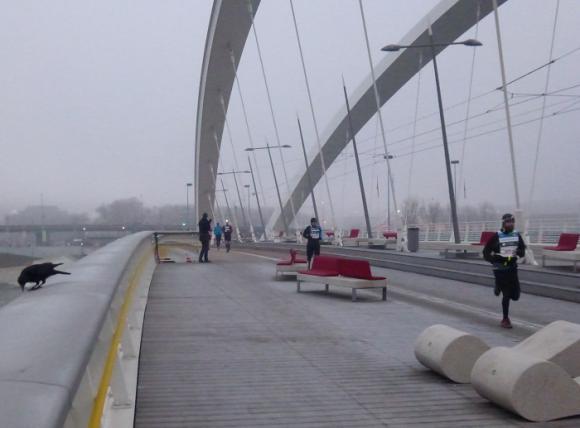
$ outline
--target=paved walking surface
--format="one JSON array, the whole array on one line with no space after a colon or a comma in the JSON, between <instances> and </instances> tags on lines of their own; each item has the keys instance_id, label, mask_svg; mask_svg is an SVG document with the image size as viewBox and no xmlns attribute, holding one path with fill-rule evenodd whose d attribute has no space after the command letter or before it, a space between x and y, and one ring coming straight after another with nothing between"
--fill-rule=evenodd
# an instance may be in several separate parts
<instances>
[{"instance_id":1,"label":"paved walking surface","mask_svg":"<svg viewBox=\"0 0 580 428\"><path fill-rule=\"evenodd\" d=\"M136 420L136 427L268 427L289 426L312 427L361 427L430 425L444 427L495 426L530 426L571 427L580 425L580 417L548 424L530 424L480 398L470 385L455 385L426 370L414 359L413 346L417 335L430 324L443 323L474 333L492 345L511 345L522 340L522 330L506 331L461 314L389 297L384 303L376 293L361 290L358 302L351 302L349 289L334 288L326 295L323 285L303 284L303 293L296 293L295 281L275 281L273 261L234 252L228 254L210 251L210 264L162 264L155 272L146 313L141 351Z\"/></svg>"}]
</instances>

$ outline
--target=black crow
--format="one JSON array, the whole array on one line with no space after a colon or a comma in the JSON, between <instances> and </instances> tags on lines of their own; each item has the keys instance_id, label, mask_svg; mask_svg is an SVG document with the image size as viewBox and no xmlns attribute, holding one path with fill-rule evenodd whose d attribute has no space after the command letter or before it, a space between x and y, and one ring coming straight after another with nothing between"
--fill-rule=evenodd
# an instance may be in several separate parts
<instances>
[{"instance_id":1,"label":"black crow","mask_svg":"<svg viewBox=\"0 0 580 428\"><path fill-rule=\"evenodd\" d=\"M44 263L40 264L35 264L24 268L18 278L18 282L23 292L26 283L33 282L36 284L30 290L34 290L39 288L45 284L47 278L56 274L61 274L70 275L70 273L57 270L54 268L64 263Z\"/></svg>"}]
</instances>

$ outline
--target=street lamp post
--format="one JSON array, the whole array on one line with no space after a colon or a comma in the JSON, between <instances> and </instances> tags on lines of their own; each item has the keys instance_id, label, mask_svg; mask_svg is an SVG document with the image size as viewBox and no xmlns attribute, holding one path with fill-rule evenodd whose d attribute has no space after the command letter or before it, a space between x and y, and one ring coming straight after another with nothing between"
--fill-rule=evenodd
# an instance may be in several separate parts
<instances>
[{"instance_id":1,"label":"street lamp post","mask_svg":"<svg viewBox=\"0 0 580 428\"><path fill-rule=\"evenodd\" d=\"M256 185L251 162L249 155L248 157L248 161L253 184L255 193L258 210L259 215L262 227L263 227L264 238L267 240L268 238L267 239L266 229L263 217L259 200L258 193Z\"/></svg>"},{"instance_id":2,"label":"street lamp post","mask_svg":"<svg viewBox=\"0 0 580 428\"><path fill-rule=\"evenodd\" d=\"M290 148L290 145L283 145L271 146L268 144L263 147L256 147L246 148L245 151L249 151L260 150L264 149L267 150L272 170L274 180L282 218L284 226L285 234L289 236L288 224L285 216L281 197L280 193L277 179L273 162L270 149L273 148Z\"/></svg>"},{"instance_id":3,"label":"street lamp post","mask_svg":"<svg viewBox=\"0 0 580 428\"><path fill-rule=\"evenodd\" d=\"M482 46L482 43L474 39L468 39L460 42L444 43L434 43L432 29L429 27L429 32L430 44L424 45L397 45L393 44L385 46L380 50L388 52L394 52L406 48L430 48L432 56L436 85L440 118L447 177L454 236L455 243L460 243L461 239L459 233L459 229L455 193L452 181L451 166L447 137L442 100L439 77L436 58L435 47L444 47L452 45L461 45L475 47Z\"/></svg>"},{"instance_id":4,"label":"street lamp post","mask_svg":"<svg viewBox=\"0 0 580 428\"><path fill-rule=\"evenodd\" d=\"M186 226L189 231L191 228L190 223L189 204L189 190L191 186L192 188L192 183L186 183Z\"/></svg>"},{"instance_id":5,"label":"street lamp post","mask_svg":"<svg viewBox=\"0 0 580 428\"><path fill-rule=\"evenodd\" d=\"M391 175L389 170L387 176L387 211L388 209L387 216L387 228L390 232L391 228L391 222L390 201L390 179ZM393 155L387 154L386 154L382 156L386 159L393 159ZM390 163L387 163L387 167L390 168Z\"/></svg>"},{"instance_id":6,"label":"street lamp post","mask_svg":"<svg viewBox=\"0 0 580 428\"><path fill-rule=\"evenodd\" d=\"M236 189L240 206L242 217L242 223L244 224L248 223L246 219L244 208L238 184L236 175L239 174L244 174L249 173L251 172L246 170L242 171L235 171L233 170L229 172L218 172L217 175L233 175ZM239 230L239 225L238 228Z\"/></svg>"},{"instance_id":7,"label":"street lamp post","mask_svg":"<svg viewBox=\"0 0 580 428\"><path fill-rule=\"evenodd\" d=\"M243 187L247 189L247 204L248 218L248 222L251 226L251 222L250 205L250 187L252 187L248 184L244 184Z\"/></svg>"}]
</instances>

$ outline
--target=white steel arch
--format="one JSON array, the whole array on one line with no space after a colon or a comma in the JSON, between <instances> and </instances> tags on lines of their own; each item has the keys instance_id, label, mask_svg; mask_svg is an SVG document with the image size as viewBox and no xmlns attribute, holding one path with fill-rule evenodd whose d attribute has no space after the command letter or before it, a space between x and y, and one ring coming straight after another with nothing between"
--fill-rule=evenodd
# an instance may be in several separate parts
<instances>
[{"instance_id":1,"label":"white steel arch","mask_svg":"<svg viewBox=\"0 0 580 428\"><path fill-rule=\"evenodd\" d=\"M215 200L215 174L218 170L219 152L225 120L225 113L221 103L223 98L224 106L228 106L235 75L235 71L232 65L232 55L238 65L249 32L252 24L248 8L249 2L255 14L259 6L261 0L215 0L212 8L206 41L200 81L197 112L195 150L195 161L194 182L196 221L201 217L201 213L210 212Z\"/></svg>"}]
</instances>

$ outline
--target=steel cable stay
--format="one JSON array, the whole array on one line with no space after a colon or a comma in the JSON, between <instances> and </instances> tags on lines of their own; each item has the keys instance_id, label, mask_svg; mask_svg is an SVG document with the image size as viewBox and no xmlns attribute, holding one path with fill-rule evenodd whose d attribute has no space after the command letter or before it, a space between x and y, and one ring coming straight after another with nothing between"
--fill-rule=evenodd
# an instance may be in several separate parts
<instances>
[{"instance_id":1,"label":"steel cable stay","mask_svg":"<svg viewBox=\"0 0 580 428\"><path fill-rule=\"evenodd\" d=\"M303 51L298 28L293 1L289 0L291 11L296 37L306 88L312 118L313 122L322 171L324 178L327 195L331 213L332 226L333 230L337 227L333 201L327 177L327 170L324 158L324 154L321 145L318 126L312 98L308 75L304 58Z\"/></svg>"},{"instance_id":2,"label":"steel cable stay","mask_svg":"<svg viewBox=\"0 0 580 428\"><path fill-rule=\"evenodd\" d=\"M491 95L502 89L502 85L474 96L470 98L448 106L444 108L444 113L464 105L468 102L472 102L486 96ZM505 85L508 86L513 83L538 71L549 65L546 63L529 72L526 73L514 79ZM408 126L412 126L416 121L412 120L388 129L387 132L393 132ZM559 60L580 51L580 47L577 47L554 59L551 63L555 63ZM423 115L417 119L419 122L440 114L437 110L433 112Z\"/></svg>"},{"instance_id":3,"label":"steel cable stay","mask_svg":"<svg viewBox=\"0 0 580 428\"><path fill-rule=\"evenodd\" d=\"M539 156L543 133L543 129L546 100L545 95L542 99L542 110L541 119L539 122L538 133L536 143L532 173L529 197L528 200L528 212L531 213L533 199L535 190L537 171L539 160ZM554 21L552 31L552 35L549 54L549 63L551 64L554 48L559 11L560 0L557 0L554 15ZM548 64L544 88L544 93L547 93L550 82L551 66Z\"/></svg>"},{"instance_id":4,"label":"steel cable stay","mask_svg":"<svg viewBox=\"0 0 580 428\"><path fill-rule=\"evenodd\" d=\"M393 202L395 213L399 213L392 171L388 154L389 154L384 125L381 112L381 107L379 95L377 87L373 64L368 35L366 22L362 0L359 0L359 6L363 27L363 31L367 50L367 54L373 86L373 90L376 104L376 113L379 120L383 145L384 149L388 180L388 184ZM387 216L391 216L389 212Z\"/></svg>"},{"instance_id":5,"label":"steel cable stay","mask_svg":"<svg viewBox=\"0 0 580 428\"><path fill-rule=\"evenodd\" d=\"M471 120L475 118L482 117L489 114L499 112L502 106L497 106L493 109L489 109L484 112L473 115L468 118ZM435 127L417 134L416 137L421 137L440 131L440 127ZM413 136L408 136L391 142L391 146L399 145L412 140ZM497 123L497 120L470 127L471 130L476 129L483 128ZM514 114L514 117L518 117L533 112L540 110L542 108L537 108ZM451 122L447 125L448 128L465 123L465 118L457 121ZM551 107L563 104L569 103L571 100L564 100L549 104L548 107ZM515 106L523 104L527 102L527 100L509 104L511 106ZM361 156L369 153L370 149L360 151ZM439 140L439 136L426 141L435 141ZM368 138L360 140L363 142L371 140ZM448 134L451 135L457 135L460 133L458 132ZM419 143L424 144L425 142Z\"/></svg>"},{"instance_id":6,"label":"steel cable stay","mask_svg":"<svg viewBox=\"0 0 580 428\"><path fill-rule=\"evenodd\" d=\"M241 86L237 72L237 68L234 57L233 53L230 48L230 59L233 69L234 73L234 77L238 93L240 100L245 124L249 142L251 148L255 148L254 147L253 139L247 113L246 106L242 91ZM264 191L263 184L260 171L259 164L256 157L256 152L252 150L252 155L258 179L258 182L262 196L262 200L264 203Z\"/></svg>"},{"instance_id":7,"label":"steel cable stay","mask_svg":"<svg viewBox=\"0 0 580 428\"><path fill-rule=\"evenodd\" d=\"M417 75L417 84L415 101L414 120L412 131L411 140L411 150L414 151L417 135L417 128L419 107L421 84L421 78L423 58L422 51L419 56L418 70ZM410 162L408 178L407 187L407 197L410 198L412 191L412 179L414 167L414 158L412 155ZM405 224L407 224L407 216L405 216ZM396 144L396 142L391 142L392 145Z\"/></svg>"},{"instance_id":8,"label":"steel cable stay","mask_svg":"<svg viewBox=\"0 0 580 428\"><path fill-rule=\"evenodd\" d=\"M461 149L459 175L459 189L457 189L455 194L457 200L459 199L458 194L460 188L464 188L463 197L465 200L465 186L464 167L466 143L467 134L469 129L469 120L471 105L471 101L475 68L476 53L477 49L472 49L472 57L468 90L468 95L465 116L463 138ZM476 23L474 31L474 39L478 40L480 15L480 4L478 3L476 14Z\"/></svg>"},{"instance_id":9,"label":"steel cable stay","mask_svg":"<svg viewBox=\"0 0 580 428\"><path fill-rule=\"evenodd\" d=\"M410 151L398 154L394 157L401 158L428 151L440 148L442 144L438 144L415 150L412 154ZM544 118L550 118L574 112L580 111L580 107L576 108L571 108L550 113L545 115ZM505 130L506 126L501 127L482 133L468 136L466 140L471 140ZM529 120L512 124L513 127L518 127L539 121L542 118L539 117ZM353 172L347 172L336 175L332 175L328 178L331 180L334 178L341 177L345 174L347 175ZM462 143L462 139L448 141L450 145ZM375 161L364 164L363 167L371 167L375 163L379 163L382 161ZM580 103L580 101L575 101L574 104Z\"/></svg>"},{"instance_id":10,"label":"steel cable stay","mask_svg":"<svg viewBox=\"0 0 580 428\"><path fill-rule=\"evenodd\" d=\"M296 213L290 188L284 158L282 146L274 111L265 68L255 22L254 17L253 8L250 1L247 6L257 50L260 66L265 87L273 125L280 158L282 162L282 168L286 184L286 188L291 208L293 219L288 225L289 226L296 221ZM284 212L282 211L280 216L284 216Z\"/></svg>"}]
</instances>

